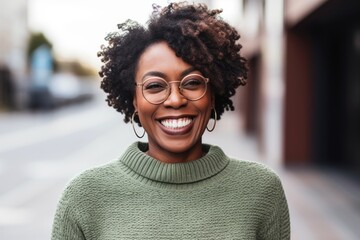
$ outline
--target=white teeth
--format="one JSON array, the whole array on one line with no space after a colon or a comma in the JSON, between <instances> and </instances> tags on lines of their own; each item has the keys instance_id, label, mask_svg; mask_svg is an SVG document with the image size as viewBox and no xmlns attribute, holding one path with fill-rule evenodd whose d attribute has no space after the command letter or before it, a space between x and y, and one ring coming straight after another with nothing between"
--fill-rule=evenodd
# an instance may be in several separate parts
<instances>
[{"instance_id":1,"label":"white teeth","mask_svg":"<svg viewBox=\"0 0 360 240\"><path fill-rule=\"evenodd\" d=\"M188 118L182 118L178 119L165 119L161 121L161 124L165 126L166 127L174 129L179 128L185 127L185 126L189 125L192 121L192 119Z\"/></svg>"}]
</instances>

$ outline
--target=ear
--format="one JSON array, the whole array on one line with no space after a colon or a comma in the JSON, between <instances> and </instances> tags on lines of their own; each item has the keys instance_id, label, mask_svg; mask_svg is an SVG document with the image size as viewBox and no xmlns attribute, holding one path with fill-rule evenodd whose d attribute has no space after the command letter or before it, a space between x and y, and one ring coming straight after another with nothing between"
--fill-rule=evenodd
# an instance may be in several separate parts
<instances>
[{"instance_id":1,"label":"ear","mask_svg":"<svg viewBox=\"0 0 360 240\"><path fill-rule=\"evenodd\" d=\"M214 110L215 106L215 95L216 94L212 93L211 100L212 107Z\"/></svg>"},{"instance_id":2,"label":"ear","mask_svg":"<svg viewBox=\"0 0 360 240\"><path fill-rule=\"evenodd\" d=\"M137 103L136 94L134 94L133 101L133 105L136 112L137 109Z\"/></svg>"}]
</instances>

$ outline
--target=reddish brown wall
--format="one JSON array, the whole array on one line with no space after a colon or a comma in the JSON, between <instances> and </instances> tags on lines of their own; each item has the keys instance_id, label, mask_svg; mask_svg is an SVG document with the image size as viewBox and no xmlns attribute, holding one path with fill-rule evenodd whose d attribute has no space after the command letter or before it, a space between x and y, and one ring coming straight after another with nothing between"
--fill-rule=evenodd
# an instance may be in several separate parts
<instances>
[{"instance_id":1,"label":"reddish brown wall","mask_svg":"<svg viewBox=\"0 0 360 240\"><path fill-rule=\"evenodd\" d=\"M311 144L310 140L311 124L310 120L311 116L311 69L310 45L309 42L304 36L287 30L286 37L286 47L285 70L286 91L285 92L284 145L284 158L285 164L294 164L305 163L309 161L311 156L311 152L310 148Z\"/></svg>"}]
</instances>

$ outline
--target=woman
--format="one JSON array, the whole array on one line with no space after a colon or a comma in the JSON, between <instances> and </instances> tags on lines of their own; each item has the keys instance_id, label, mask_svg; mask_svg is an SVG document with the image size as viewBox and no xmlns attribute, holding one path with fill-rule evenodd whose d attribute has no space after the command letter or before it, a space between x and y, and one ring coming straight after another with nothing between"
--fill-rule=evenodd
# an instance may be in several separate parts
<instances>
[{"instance_id":1,"label":"woman","mask_svg":"<svg viewBox=\"0 0 360 240\"><path fill-rule=\"evenodd\" d=\"M218 16L221 11L208 9L205 5L181 3L172 3L163 8L156 6L146 29L131 20L119 26L120 31L107 36L108 46L103 46L99 55L104 63L100 73L103 79L101 87L107 94L108 104L124 115L125 122L131 122L136 135L141 138L146 131L149 143L137 142L131 145L117 161L86 171L72 181L64 192L56 213L51 239L242 239L289 239L289 220L287 204L281 183L277 175L266 167L257 163L235 160L227 157L219 147L201 143L205 129L212 131L225 110L234 110L231 99L237 87L244 84L247 77L246 60L240 55L239 34ZM139 126L144 127L144 133L139 133ZM208 124L210 118L215 119Z\"/></svg>"}]
</instances>

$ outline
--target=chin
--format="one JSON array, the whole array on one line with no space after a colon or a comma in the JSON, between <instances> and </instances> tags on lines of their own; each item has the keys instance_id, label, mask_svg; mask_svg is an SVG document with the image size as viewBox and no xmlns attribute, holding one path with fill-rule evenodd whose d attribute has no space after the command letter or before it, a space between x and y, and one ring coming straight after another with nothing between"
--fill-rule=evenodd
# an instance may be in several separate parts
<instances>
[{"instance_id":1,"label":"chin","mask_svg":"<svg viewBox=\"0 0 360 240\"><path fill-rule=\"evenodd\" d=\"M161 144L163 149L167 150L166 151L178 154L185 153L193 149L196 144L197 143L193 143L193 141L183 140L169 140L162 144Z\"/></svg>"}]
</instances>

